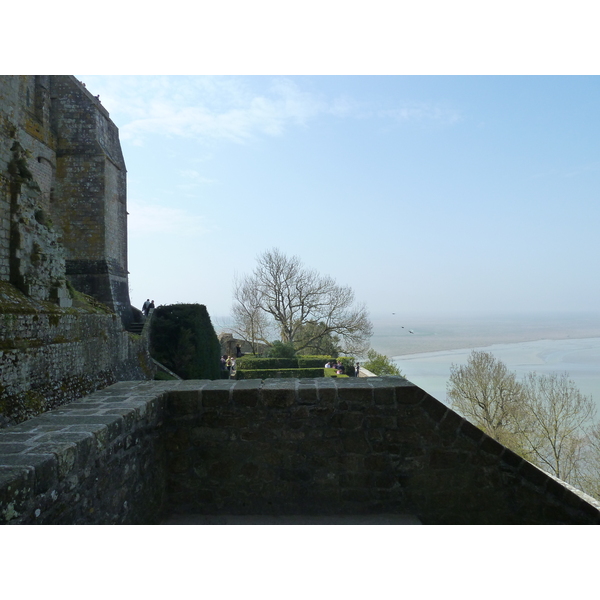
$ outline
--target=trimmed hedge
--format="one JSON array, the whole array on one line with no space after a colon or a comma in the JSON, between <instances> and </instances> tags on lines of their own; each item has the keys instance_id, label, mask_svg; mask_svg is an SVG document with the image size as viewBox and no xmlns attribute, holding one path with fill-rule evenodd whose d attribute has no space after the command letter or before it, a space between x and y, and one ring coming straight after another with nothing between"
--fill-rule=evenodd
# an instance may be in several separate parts
<instances>
[{"instance_id":1,"label":"trimmed hedge","mask_svg":"<svg viewBox=\"0 0 600 600\"><path fill-rule=\"evenodd\" d=\"M298 366L302 368L316 368L320 367L324 368L324 366L328 361L333 360L328 356L298 356Z\"/></svg>"},{"instance_id":2,"label":"trimmed hedge","mask_svg":"<svg viewBox=\"0 0 600 600\"><path fill-rule=\"evenodd\" d=\"M236 369L281 369L298 368L298 360L295 358L267 358L245 357L236 358Z\"/></svg>"},{"instance_id":3,"label":"trimmed hedge","mask_svg":"<svg viewBox=\"0 0 600 600\"><path fill-rule=\"evenodd\" d=\"M324 368L314 369L302 369L296 368L294 369L266 369L236 370L236 379L260 379L283 378L317 378L324 377Z\"/></svg>"},{"instance_id":4,"label":"trimmed hedge","mask_svg":"<svg viewBox=\"0 0 600 600\"><path fill-rule=\"evenodd\" d=\"M152 316L150 337L151 343L151 356L184 379L220 379L220 344L205 306L198 304L177 304L160 306L155 309Z\"/></svg>"},{"instance_id":5,"label":"trimmed hedge","mask_svg":"<svg viewBox=\"0 0 600 600\"><path fill-rule=\"evenodd\" d=\"M335 369L331 368L328 368L324 369L324 376L326 377L341 378L345 378L350 377L346 374L340 375L337 374Z\"/></svg>"},{"instance_id":6,"label":"trimmed hedge","mask_svg":"<svg viewBox=\"0 0 600 600\"><path fill-rule=\"evenodd\" d=\"M327 355L320 356L314 355L300 355L293 359L279 358L273 358L241 357L236 360L236 371L266 371L287 369L314 370L319 370L322 372L326 363L330 361L339 361L345 366L345 375L354 376L355 372L354 365L356 360L352 357L347 357L333 358ZM314 377L314 375L302 375L302 377ZM249 378L264 378L257 375ZM317 376L322 378L322 374Z\"/></svg>"}]
</instances>

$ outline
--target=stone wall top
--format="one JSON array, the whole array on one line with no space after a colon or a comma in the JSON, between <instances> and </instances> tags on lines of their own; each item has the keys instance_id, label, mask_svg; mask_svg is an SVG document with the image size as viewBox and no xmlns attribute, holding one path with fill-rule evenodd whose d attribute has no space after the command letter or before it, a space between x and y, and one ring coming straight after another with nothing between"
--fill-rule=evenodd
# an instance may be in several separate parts
<instances>
[{"instance_id":1,"label":"stone wall top","mask_svg":"<svg viewBox=\"0 0 600 600\"><path fill-rule=\"evenodd\" d=\"M600 504L545 473L490 438L415 385L398 378L336 379L316 380L123 382L0 433L0 514L6 523L65 522L157 522L167 510L203 514L414 514L422 523L600 524Z\"/></svg>"}]
</instances>

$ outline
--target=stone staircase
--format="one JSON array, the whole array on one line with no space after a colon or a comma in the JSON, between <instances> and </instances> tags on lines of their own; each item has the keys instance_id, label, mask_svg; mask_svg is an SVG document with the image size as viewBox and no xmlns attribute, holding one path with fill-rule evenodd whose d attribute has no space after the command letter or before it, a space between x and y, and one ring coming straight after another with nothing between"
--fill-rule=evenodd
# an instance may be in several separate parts
<instances>
[{"instance_id":1,"label":"stone staircase","mask_svg":"<svg viewBox=\"0 0 600 600\"><path fill-rule=\"evenodd\" d=\"M150 320L152 316L153 310L151 310L148 316L142 321L130 323L126 330L131 333L138 335L142 335L144 328L147 324L149 325ZM139 313L137 318L143 318L141 311L135 311Z\"/></svg>"},{"instance_id":2,"label":"stone staircase","mask_svg":"<svg viewBox=\"0 0 600 600\"><path fill-rule=\"evenodd\" d=\"M133 323L130 323L126 330L129 332L137 335L141 335L144 327L145 322L137 322Z\"/></svg>"}]
</instances>

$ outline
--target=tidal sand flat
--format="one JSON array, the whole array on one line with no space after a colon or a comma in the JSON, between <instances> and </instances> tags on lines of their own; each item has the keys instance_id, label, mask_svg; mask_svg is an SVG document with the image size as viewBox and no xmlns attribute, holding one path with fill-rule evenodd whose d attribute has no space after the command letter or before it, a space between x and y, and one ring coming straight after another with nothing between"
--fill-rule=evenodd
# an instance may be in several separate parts
<instances>
[{"instance_id":1,"label":"tidal sand flat","mask_svg":"<svg viewBox=\"0 0 600 600\"><path fill-rule=\"evenodd\" d=\"M600 409L600 314L554 315L535 315L450 316L446 317L409 316L395 315L374 320L374 334L371 341L372 347L392 358L409 380L418 385L443 402L447 402L446 387L452 364L466 364L469 355L473 349L489 351L520 376L532 371L540 373L567 372L584 394L592 397Z\"/></svg>"},{"instance_id":2,"label":"tidal sand flat","mask_svg":"<svg viewBox=\"0 0 600 600\"><path fill-rule=\"evenodd\" d=\"M519 378L534 370L539 374L562 373L566 371L582 393L593 398L600 414L600 338L588 338L584 339L544 340L511 344L495 344L480 347L397 356L392 358L408 379L441 401L447 402L446 387L450 374L451 364L464 365L473 349L487 351L506 364L509 370L515 372Z\"/></svg>"},{"instance_id":3,"label":"tidal sand flat","mask_svg":"<svg viewBox=\"0 0 600 600\"><path fill-rule=\"evenodd\" d=\"M383 317L373 317L374 331L371 341L372 348L388 356L395 356L454 349L477 348L494 344L511 343L545 340L600 338L600 313L594 314L560 315L540 315L536 314L508 315L416 316L390 315Z\"/></svg>"}]
</instances>

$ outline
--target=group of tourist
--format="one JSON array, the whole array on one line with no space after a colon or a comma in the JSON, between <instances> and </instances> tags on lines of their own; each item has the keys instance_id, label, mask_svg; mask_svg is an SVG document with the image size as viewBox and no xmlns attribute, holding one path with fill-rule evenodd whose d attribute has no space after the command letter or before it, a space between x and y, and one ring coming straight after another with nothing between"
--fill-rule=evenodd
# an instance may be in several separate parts
<instances>
[{"instance_id":1,"label":"group of tourist","mask_svg":"<svg viewBox=\"0 0 600 600\"><path fill-rule=\"evenodd\" d=\"M345 374L345 368L343 364L339 361L329 361L325 364L325 368L332 368L336 370L336 374L341 375ZM357 377L359 376L360 366L358 362L355 365L355 372L354 376Z\"/></svg>"},{"instance_id":2,"label":"group of tourist","mask_svg":"<svg viewBox=\"0 0 600 600\"><path fill-rule=\"evenodd\" d=\"M231 356L225 354L221 356L220 361L221 377L223 378L230 377L235 369L235 359Z\"/></svg>"},{"instance_id":3,"label":"group of tourist","mask_svg":"<svg viewBox=\"0 0 600 600\"><path fill-rule=\"evenodd\" d=\"M142 314L146 317L149 315L152 310L154 310L155 306L154 300L150 301L150 299L147 299L144 303L142 309Z\"/></svg>"}]
</instances>

